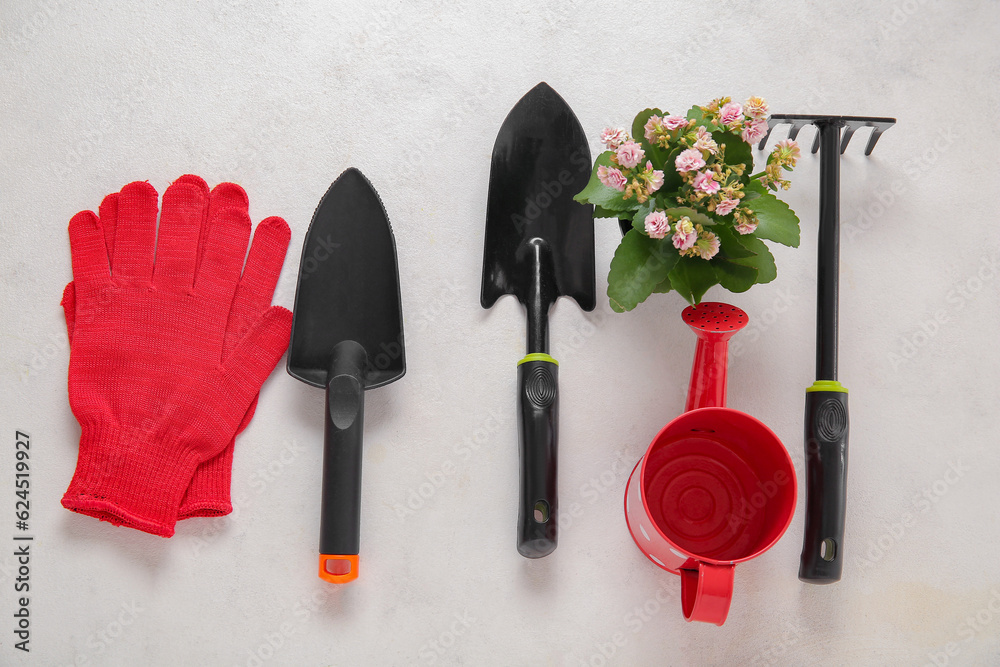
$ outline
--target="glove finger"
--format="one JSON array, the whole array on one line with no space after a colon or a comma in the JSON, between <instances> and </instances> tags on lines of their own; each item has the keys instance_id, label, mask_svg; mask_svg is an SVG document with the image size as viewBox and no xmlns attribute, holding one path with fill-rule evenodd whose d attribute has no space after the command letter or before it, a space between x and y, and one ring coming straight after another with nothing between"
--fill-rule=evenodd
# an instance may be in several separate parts
<instances>
[{"instance_id":1,"label":"glove finger","mask_svg":"<svg viewBox=\"0 0 1000 667\"><path fill-rule=\"evenodd\" d=\"M208 234L209 228L209 215L207 211L202 223L202 228L199 237L195 270L197 274L197 268L200 264ZM173 184L186 183L202 186L208 189L207 183L201 177L190 174L185 174L177 179ZM211 194L209 193L208 199L211 200Z\"/></svg>"},{"instance_id":2,"label":"glove finger","mask_svg":"<svg viewBox=\"0 0 1000 667\"><path fill-rule=\"evenodd\" d=\"M235 296L227 327L224 354L228 354L246 333L252 323L270 306L274 291L281 272L290 239L290 230L286 222L280 217L269 217L258 224Z\"/></svg>"},{"instance_id":3,"label":"glove finger","mask_svg":"<svg viewBox=\"0 0 1000 667\"><path fill-rule=\"evenodd\" d=\"M106 196L101 202L98 213L104 231L104 235L109 261L113 256L114 240L117 224L117 214L119 193L113 193Z\"/></svg>"},{"instance_id":4,"label":"glove finger","mask_svg":"<svg viewBox=\"0 0 1000 667\"><path fill-rule=\"evenodd\" d=\"M174 182L164 193L157 241L153 283L161 288L174 285L193 287L200 235L208 212L209 192L207 184L199 177L189 176Z\"/></svg>"},{"instance_id":5,"label":"glove finger","mask_svg":"<svg viewBox=\"0 0 1000 667\"><path fill-rule=\"evenodd\" d=\"M75 292L75 286L72 281L65 286L61 302L67 326L67 331L70 343L72 342L75 326L75 313L76 309Z\"/></svg>"},{"instance_id":6,"label":"glove finger","mask_svg":"<svg viewBox=\"0 0 1000 667\"><path fill-rule=\"evenodd\" d=\"M81 286L88 285L95 282L109 279L111 274L103 232L100 221L92 211L81 211L72 218L69 225L69 232L71 248L74 282Z\"/></svg>"},{"instance_id":7,"label":"glove finger","mask_svg":"<svg viewBox=\"0 0 1000 667\"><path fill-rule=\"evenodd\" d=\"M225 299L226 307L230 307L243 265L250 236L251 224L248 212L248 202L243 188L231 183L223 183L215 187L211 193L208 218L208 234L201 253L195 282L196 288L217 292L216 298Z\"/></svg>"},{"instance_id":8,"label":"glove finger","mask_svg":"<svg viewBox=\"0 0 1000 667\"><path fill-rule=\"evenodd\" d=\"M249 393L247 405L273 370L289 344L292 319L292 313L284 307L272 306L251 326L247 334L238 343L232 353L222 364L223 386L240 388Z\"/></svg>"},{"instance_id":9,"label":"glove finger","mask_svg":"<svg viewBox=\"0 0 1000 667\"><path fill-rule=\"evenodd\" d=\"M112 264L116 278L135 279L142 281L150 281L152 277L155 247L158 196L157 192L149 183L140 181L128 184L122 190L118 199L117 210L118 214L113 249Z\"/></svg>"}]
</instances>

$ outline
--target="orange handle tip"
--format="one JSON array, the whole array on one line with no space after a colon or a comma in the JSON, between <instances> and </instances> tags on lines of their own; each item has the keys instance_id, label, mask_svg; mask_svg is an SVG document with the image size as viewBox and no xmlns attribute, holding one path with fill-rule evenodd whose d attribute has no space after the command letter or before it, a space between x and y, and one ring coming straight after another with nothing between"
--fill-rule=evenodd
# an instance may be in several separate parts
<instances>
[{"instance_id":1,"label":"orange handle tip","mask_svg":"<svg viewBox=\"0 0 1000 667\"><path fill-rule=\"evenodd\" d=\"M319 577L324 580L331 583L340 584L348 583L354 580L358 577L359 555L339 555L319 554Z\"/></svg>"}]
</instances>

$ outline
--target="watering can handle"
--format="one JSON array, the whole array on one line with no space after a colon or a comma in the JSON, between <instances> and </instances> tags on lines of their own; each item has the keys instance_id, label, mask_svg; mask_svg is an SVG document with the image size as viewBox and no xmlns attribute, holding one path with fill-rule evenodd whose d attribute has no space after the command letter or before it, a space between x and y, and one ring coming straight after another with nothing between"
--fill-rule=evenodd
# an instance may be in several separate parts
<instances>
[{"instance_id":1,"label":"watering can handle","mask_svg":"<svg viewBox=\"0 0 1000 667\"><path fill-rule=\"evenodd\" d=\"M686 620L713 623L720 626L726 621L732 598L734 577L734 564L717 564L698 562L696 569L680 569L682 588L682 609Z\"/></svg>"}]
</instances>

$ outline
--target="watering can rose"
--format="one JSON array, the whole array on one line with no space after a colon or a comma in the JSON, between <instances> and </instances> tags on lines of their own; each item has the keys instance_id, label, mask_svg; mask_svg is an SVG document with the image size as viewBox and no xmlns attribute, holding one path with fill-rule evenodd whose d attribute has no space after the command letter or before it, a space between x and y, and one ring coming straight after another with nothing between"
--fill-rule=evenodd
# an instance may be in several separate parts
<instances>
[{"instance_id":1,"label":"watering can rose","mask_svg":"<svg viewBox=\"0 0 1000 667\"><path fill-rule=\"evenodd\" d=\"M774 260L763 239L797 248L799 241L799 220L793 211L773 193L790 186L781 172L791 171L800 155L799 145L789 139L777 143L767 158L763 170L753 174L752 145L768 136L768 104L760 97L751 97L742 104L723 97L706 106L694 106L684 117L649 108L636 115L630 132L623 128L606 128L599 137L607 149L597 157L589 184L574 199L595 206L595 216L617 218L630 227L611 261L608 294L613 311L630 311L655 292L678 291L689 303L697 304L708 289L717 284L732 292L744 292L757 283L768 283L777 276Z\"/></svg>"}]
</instances>

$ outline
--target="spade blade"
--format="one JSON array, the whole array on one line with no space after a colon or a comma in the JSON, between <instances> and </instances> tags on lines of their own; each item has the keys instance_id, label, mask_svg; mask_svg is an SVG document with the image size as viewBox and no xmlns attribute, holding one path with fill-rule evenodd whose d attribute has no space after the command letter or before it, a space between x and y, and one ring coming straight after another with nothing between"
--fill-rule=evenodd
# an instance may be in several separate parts
<instances>
[{"instance_id":1,"label":"spade blade","mask_svg":"<svg viewBox=\"0 0 1000 667\"><path fill-rule=\"evenodd\" d=\"M365 388L370 389L392 382L405 374L405 364L398 273L394 237L380 197L359 169L350 168L337 178L318 205L304 242L294 309L292 334L288 352L288 372L294 377L313 386L326 387L333 348L343 341L354 340L366 350L368 362L365 372Z\"/></svg>"},{"instance_id":2,"label":"spade blade","mask_svg":"<svg viewBox=\"0 0 1000 667\"><path fill-rule=\"evenodd\" d=\"M483 308L490 308L503 294L512 294L523 304L546 308L560 296L571 296L587 312L595 307L594 245L593 207L573 201L573 197L587 185L591 171L591 155L582 126L568 105L553 89L543 82L527 93L509 113L500 130L493 150L488 200L481 300Z\"/></svg>"}]
</instances>

